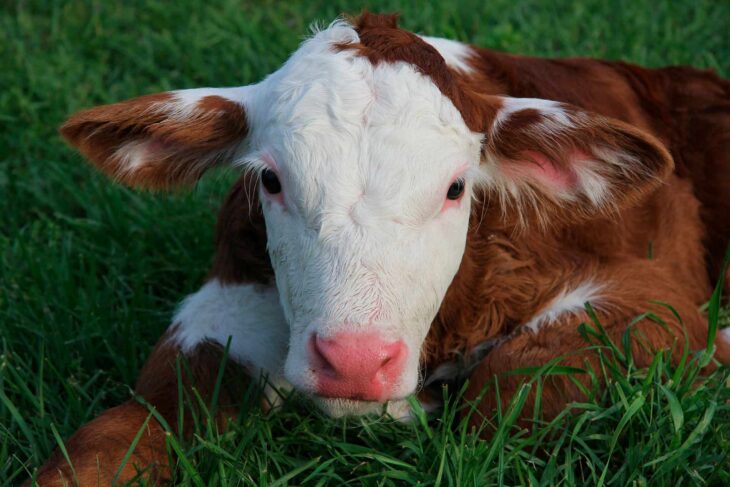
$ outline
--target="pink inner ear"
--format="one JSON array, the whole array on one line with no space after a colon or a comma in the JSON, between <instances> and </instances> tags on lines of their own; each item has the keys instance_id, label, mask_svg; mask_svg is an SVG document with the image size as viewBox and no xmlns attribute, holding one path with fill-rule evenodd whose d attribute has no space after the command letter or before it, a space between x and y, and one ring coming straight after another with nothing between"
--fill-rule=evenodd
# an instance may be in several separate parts
<instances>
[{"instance_id":1,"label":"pink inner ear","mask_svg":"<svg viewBox=\"0 0 730 487\"><path fill-rule=\"evenodd\" d=\"M173 146L171 143L163 141L162 139L156 138L151 138L144 143L144 148L147 153L151 156L156 156L162 153L168 153L172 150Z\"/></svg>"},{"instance_id":2,"label":"pink inner ear","mask_svg":"<svg viewBox=\"0 0 730 487\"><path fill-rule=\"evenodd\" d=\"M512 172L514 176L521 177L533 178L546 185L553 188L565 190L575 187L578 183L578 178L576 173L572 168L575 164L579 164L581 160L588 159L587 155L580 151L574 150L570 155L568 159L569 163L568 167L560 167L543 154L536 151L524 151L522 155L527 159L526 163L512 165L508 173Z\"/></svg>"}]
</instances>

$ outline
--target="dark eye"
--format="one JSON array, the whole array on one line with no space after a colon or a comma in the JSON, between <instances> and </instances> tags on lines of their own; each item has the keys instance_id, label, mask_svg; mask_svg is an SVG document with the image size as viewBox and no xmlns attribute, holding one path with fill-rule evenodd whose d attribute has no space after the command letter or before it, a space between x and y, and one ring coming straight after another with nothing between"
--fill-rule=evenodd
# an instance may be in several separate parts
<instances>
[{"instance_id":1,"label":"dark eye","mask_svg":"<svg viewBox=\"0 0 730 487\"><path fill-rule=\"evenodd\" d=\"M462 195L464 191L465 187L465 183L464 179L460 178L454 181L449 188L447 194L447 199L451 200L455 200L459 199Z\"/></svg>"},{"instance_id":2,"label":"dark eye","mask_svg":"<svg viewBox=\"0 0 730 487\"><path fill-rule=\"evenodd\" d=\"M281 184L275 172L269 169L263 169L261 173L261 182L264 187L268 193L273 194L277 194L281 192Z\"/></svg>"}]
</instances>

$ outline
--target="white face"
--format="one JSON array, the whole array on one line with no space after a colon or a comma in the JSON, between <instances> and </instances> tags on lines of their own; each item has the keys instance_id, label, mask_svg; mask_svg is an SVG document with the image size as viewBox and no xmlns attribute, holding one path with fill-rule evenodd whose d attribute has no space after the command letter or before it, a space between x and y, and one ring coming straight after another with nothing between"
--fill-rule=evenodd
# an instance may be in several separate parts
<instances>
[{"instance_id":1,"label":"white face","mask_svg":"<svg viewBox=\"0 0 730 487\"><path fill-rule=\"evenodd\" d=\"M351 52L335 52L318 38L322 32L303 45L286 65L259 85L255 105L247 108L251 122L252 165L275 174L282 191L273 193L261 185L260 195L267 227L268 247L284 312L290 327L290 346L285 366L286 379L296 388L323 399L324 408L349 407L361 411L363 403L404 398L418 386L420 350L431 323L458 268L464 251L470 210L472 176L478 167L481 135L470 132L456 108L429 79L407 64L373 64ZM464 194L455 200L446 197L450 186L459 179L465 182Z\"/></svg>"}]
</instances>

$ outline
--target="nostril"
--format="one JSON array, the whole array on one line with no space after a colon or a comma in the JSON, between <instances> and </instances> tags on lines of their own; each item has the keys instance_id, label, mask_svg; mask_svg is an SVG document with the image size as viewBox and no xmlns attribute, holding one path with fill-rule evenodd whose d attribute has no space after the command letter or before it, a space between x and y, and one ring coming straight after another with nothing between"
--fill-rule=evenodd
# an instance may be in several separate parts
<instances>
[{"instance_id":1,"label":"nostril","mask_svg":"<svg viewBox=\"0 0 730 487\"><path fill-rule=\"evenodd\" d=\"M405 348L402 342L397 342L388 344L382 348L380 353L382 358L380 362L380 368L385 368L392 364L394 364L399 361L401 357L404 352Z\"/></svg>"},{"instance_id":2,"label":"nostril","mask_svg":"<svg viewBox=\"0 0 730 487\"><path fill-rule=\"evenodd\" d=\"M394 357L393 355L389 355L382 359L380 364L380 368L384 368L390 363L393 361Z\"/></svg>"},{"instance_id":3,"label":"nostril","mask_svg":"<svg viewBox=\"0 0 730 487\"><path fill-rule=\"evenodd\" d=\"M332 375L336 374L336 369L334 365L328 357L328 344L321 337L314 335L311 340L311 347L315 360L314 366L321 371Z\"/></svg>"}]
</instances>

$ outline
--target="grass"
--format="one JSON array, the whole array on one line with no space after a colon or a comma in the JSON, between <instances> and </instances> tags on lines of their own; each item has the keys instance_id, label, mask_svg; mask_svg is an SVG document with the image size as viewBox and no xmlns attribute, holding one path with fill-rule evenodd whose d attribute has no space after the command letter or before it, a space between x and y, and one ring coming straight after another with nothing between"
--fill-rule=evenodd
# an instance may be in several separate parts
<instances>
[{"instance_id":1,"label":"grass","mask_svg":"<svg viewBox=\"0 0 730 487\"><path fill-rule=\"evenodd\" d=\"M357 12L364 4L344 1L277 2L209 1L48 2L40 1L5 1L0 8L0 232L0 485L18 485L75 429L106 408L124 400L154 342L166 327L175 303L199 286L212 257L212 233L215 214L233 175L222 173L210 175L192 192L163 195L135 192L109 183L62 143L55 130L68 114L80 108L174 88L247 84L275 69L299 43L311 20L330 20L341 12ZM526 389L494 420L499 429L491 441L480 440L460 421L453 401L439 417L403 424L383 419L330 421L295 398L269 418L253 408L226 431L202 429L190 440L170 438L170 448L177 452L176 482L189 485L336 485L346 482L370 485L575 485L728 485L730 481L730 392L727 367L703 378L696 375L703 355L690 356L682 367L671 367L661 354L650 369L635 369L621 347L597 341L605 354L604 367L593 374L608 377L608 387L590 402L573 405L573 411L529 433L512 426ZM681 63L713 68L726 77L730 74L730 4L724 2L614 1L554 2L497 0L457 2L366 2L373 11L401 10L405 28L509 51L546 56L584 55L632 61L652 66ZM728 321L727 309L713 322ZM540 388L542 377L524 387Z\"/></svg>"}]
</instances>

